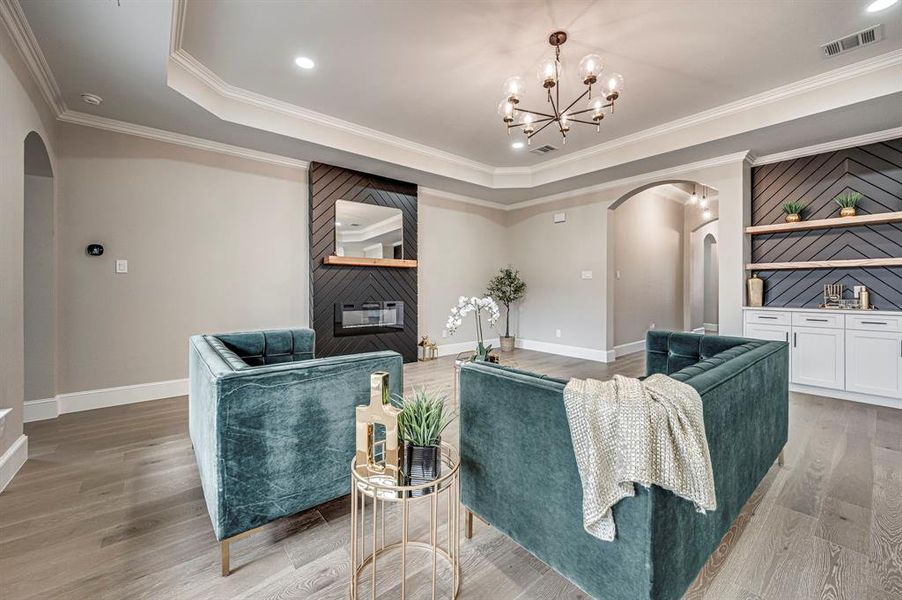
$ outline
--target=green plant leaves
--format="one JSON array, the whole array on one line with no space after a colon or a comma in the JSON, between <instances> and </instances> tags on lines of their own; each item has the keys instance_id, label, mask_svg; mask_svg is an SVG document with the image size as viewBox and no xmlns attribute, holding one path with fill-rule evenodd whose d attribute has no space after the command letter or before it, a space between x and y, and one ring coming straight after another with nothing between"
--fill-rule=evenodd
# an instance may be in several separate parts
<instances>
[{"instance_id":1,"label":"green plant leaves","mask_svg":"<svg viewBox=\"0 0 902 600\"><path fill-rule=\"evenodd\" d=\"M399 440L415 446L435 446L439 445L442 432L455 417L446 407L447 397L442 394L430 394L424 388L414 389L413 395L405 397L397 396L393 397L393 404L402 410L398 417L399 433Z\"/></svg>"}]
</instances>

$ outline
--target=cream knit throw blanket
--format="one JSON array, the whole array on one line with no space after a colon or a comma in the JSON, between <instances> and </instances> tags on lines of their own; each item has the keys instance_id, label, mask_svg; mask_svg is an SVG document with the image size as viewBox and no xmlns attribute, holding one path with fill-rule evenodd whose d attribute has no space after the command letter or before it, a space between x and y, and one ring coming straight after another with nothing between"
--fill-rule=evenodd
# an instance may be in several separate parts
<instances>
[{"instance_id":1,"label":"cream knit throw blanket","mask_svg":"<svg viewBox=\"0 0 902 600\"><path fill-rule=\"evenodd\" d=\"M716 509L716 502L712 469L704 426L701 397L693 387L661 374L653 374L643 381L617 375L609 381L571 379L563 393L574 449L583 489L584 528L588 533L605 541L613 541L616 533L611 507L621 499L635 494L634 482L646 486L656 485L694 503L699 512Z\"/></svg>"}]
</instances>

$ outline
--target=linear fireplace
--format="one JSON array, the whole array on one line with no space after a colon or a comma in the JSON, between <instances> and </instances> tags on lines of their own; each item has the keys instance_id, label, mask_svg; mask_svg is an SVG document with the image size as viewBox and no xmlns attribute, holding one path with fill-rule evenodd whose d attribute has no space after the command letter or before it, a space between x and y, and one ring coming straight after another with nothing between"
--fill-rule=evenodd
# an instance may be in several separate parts
<instances>
[{"instance_id":1,"label":"linear fireplace","mask_svg":"<svg viewBox=\"0 0 902 600\"><path fill-rule=\"evenodd\" d=\"M334 336L342 336L363 335L377 333L386 333L404 331L404 303L399 301L367 301L356 303L336 303L334 313Z\"/></svg>"}]
</instances>

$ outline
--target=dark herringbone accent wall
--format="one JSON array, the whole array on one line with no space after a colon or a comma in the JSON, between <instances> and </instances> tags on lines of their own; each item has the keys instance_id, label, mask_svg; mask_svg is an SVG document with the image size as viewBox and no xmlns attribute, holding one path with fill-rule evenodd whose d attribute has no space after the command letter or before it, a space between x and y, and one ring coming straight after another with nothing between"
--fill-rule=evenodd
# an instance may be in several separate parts
<instances>
[{"instance_id":1,"label":"dark herringbone accent wall","mask_svg":"<svg viewBox=\"0 0 902 600\"><path fill-rule=\"evenodd\" d=\"M774 224L783 221L782 204L793 199L807 204L804 219L819 219L837 216L839 208L832 198L844 192L855 191L864 195L858 209L860 215L902 210L902 138L890 141L757 167L752 170L752 225ZM875 225L763 235L752 237L752 262L784 262L841 259L902 257L902 224ZM823 284L843 283L847 289L854 285L865 285L870 289L872 303L879 309L902 310L902 268L864 268L763 271L758 274L765 282L765 305L785 307L817 307L822 300Z\"/></svg>"},{"instance_id":2,"label":"dark herringbone accent wall","mask_svg":"<svg viewBox=\"0 0 902 600\"><path fill-rule=\"evenodd\" d=\"M309 169L311 290L311 322L316 334L316 356L330 356L389 349L399 352L406 362L417 361L417 268L358 267L323 265L323 258L335 253L334 223L335 219L335 202L339 199L402 209L403 218L403 246L405 259L417 259L417 186L319 163L312 163ZM404 302L404 330L400 332L338 337L333 336L334 306L336 302L360 302L369 300L399 300Z\"/></svg>"}]
</instances>

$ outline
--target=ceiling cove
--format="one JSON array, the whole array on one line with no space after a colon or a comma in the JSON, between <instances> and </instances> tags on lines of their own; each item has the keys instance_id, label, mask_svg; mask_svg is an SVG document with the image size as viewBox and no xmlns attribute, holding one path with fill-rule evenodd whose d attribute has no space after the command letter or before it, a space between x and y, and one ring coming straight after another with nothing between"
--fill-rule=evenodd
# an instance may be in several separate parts
<instances>
[{"instance_id":1,"label":"ceiling cove","mask_svg":"<svg viewBox=\"0 0 902 600\"><path fill-rule=\"evenodd\" d=\"M183 44L188 0L173 0L168 85L221 119L400 165L492 189L532 188L790 121L902 91L902 48L850 64L679 119L624 136L531 166L515 167L497 167L302 107L230 84L185 49Z\"/></svg>"}]
</instances>

